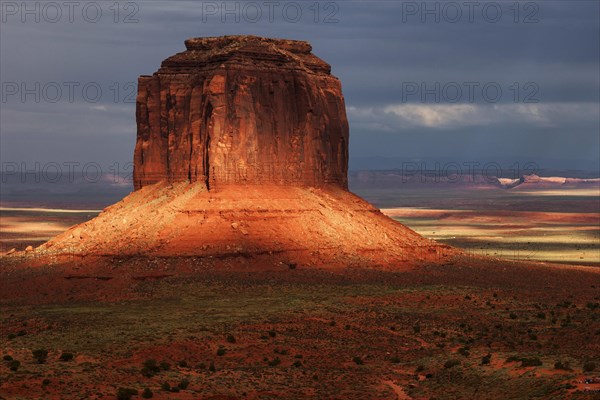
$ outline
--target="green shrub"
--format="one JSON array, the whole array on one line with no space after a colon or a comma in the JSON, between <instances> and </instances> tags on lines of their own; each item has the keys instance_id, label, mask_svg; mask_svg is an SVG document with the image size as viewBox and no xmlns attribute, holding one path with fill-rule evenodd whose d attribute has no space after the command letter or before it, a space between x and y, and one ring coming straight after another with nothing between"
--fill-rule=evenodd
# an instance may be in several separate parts
<instances>
[{"instance_id":1,"label":"green shrub","mask_svg":"<svg viewBox=\"0 0 600 400\"><path fill-rule=\"evenodd\" d=\"M211 362L209 366L209 371L211 372L215 372L216 370L214 363L214 362L211 361Z\"/></svg>"},{"instance_id":2,"label":"green shrub","mask_svg":"<svg viewBox=\"0 0 600 400\"><path fill-rule=\"evenodd\" d=\"M161 385L161 390L166 391L170 391L171 387L169 383L167 382L163 382Z\"/></svg>"},{"instance_id":3,"label":"green shrub","mask_svg":"<svg viewBox=\"0 0 600 400\"><path fill-rule=\"evenodd\" d=\"M217 356L222 356L226 354L226 350L223 346L219 347L216 353Z\"/></svg>"},{"instance_id":4,"label":"green shrub","mask_svg":"<svg viewBox=\"0 0 600 400\"><path fill-rule=\"evenodd\" d=\"M353 360L355 364L359 365L363 365L364 363L362 359L363 358L361 358L357 356L352 358L354 359Z\"/></svg>"},{"instance_id":5,"label":"green shrub","mask_svg":"<svg viewBox=\"0 0 600 400\"><path fill-rule=\"evenodd\" d=\"M73 360L74 357L73 353L67 352L62 352L62 353L59 358L60 361L65 361L65 362Z\"/></svg>"},{"instance_id":6,"label":"green shrub","mask_svg":"<svg viewBox=\"0 0 600 400\"><path fill-rule=\"evenodd\" d=\"M158 373L160 372L160 368L156 360L154 359L148 359L144 361L142 365L141 374L146 377L152 377Z\"/></svg>"},{"instance_id":7,"label":"green shrub","mask_svg":"<svg viewBox=\"0 0 600 400\"><path fill-rule=\"evenodd\" d=\"M482 357L481 361L481 365L486 365L490 364L491 359L492 355L491 354L487 354L487 355Z\"/></svg>"},{"instance_id":8,"label":"green shrub","mask_svg":"<svg viewBox=\"0 0 600 400\"><path fill-rule=\"evenodd\" d=\"M17 371L20 366L21 362L17 360L13 360L9 362L8 366L11 371Z\"/></svg>"},{"instance_id":9,"label":"green shrub","mask_svg":"<svg viewBox=\"0 0 600 400\"><path fill-rule=\"evenodd\" d=\"M399 363L401 361L400 357L396 356L394 356L390 358L390 361L395 364Z\"/></svg>"},{"instance_id":10,"label":"green shrub","mask_svg":"<svg viewBox=\"0 0 600 400\"><path fill-rule=\"evenodd\" d=\"M229 336L228 334L226 338L227 342L231 343L235 343L236 341L236 340L234 336L230 334Z\"/></svg>"},{"instance_id":11,"label":"green shrub","mask_svg":"<svg viewBox=\"0 0 600 400\"><path fill-rule=\"evenodd\" d=\"M117 399L120 400L130 400L132 396L137 395L138 391L134 389L131 388L127 388L119 387L117 391Z\"/></svg>"},{"instance_id":12,"label":"green shrub","mask_svg":"<svg viewBox=\"0 0 600 400\"><path fill-rule=\"evenodd\" d=\"M521 367L526 367L539 366L543 365L542 361L539 358L535 357L533 358L522 358L521 361Z\"/></svg>"},{"instance_id":13,"label":"green shrub","mask_svg":"<svg viewBox=\"0 0 600 400\"><path fill-rule=\"evenodd\" d=\"M44 379L42 382L42 385L45 386L49 385L51 383L50 379L46 379L48 378Z\"/></svg>"},{"instance_id":14,"label":"green shrub","mask_svg":"<svg viewBox=\"0 0 600 400\"><path fill-rule=\"evenodd\" d=\"M302 362L298 360L297 360L292 364L294 367L298 367L297 368L302 366Z\"/></svg>"},{"instance_id":15,"label":"green shrub","mask_svg":"<svg viewBox=\"0 0 600 400\"><path fill-rule=\"evenodd\" d=\"M171 366L170 363L167 362L163 360L160 364L160 369L164 371L166 371L170 370Z\"/></svg>"},{"instance_id":16,"label":"green shrub","mask_svg":"<svg viewBox=\"0 0 600 400\"><path fill-rule=\"evenodd\" d=\"M151 389L147 388L146 387L142 393L142 398L148 399L153 397L153 393Z\"/></svg>"},{"instance_id":17,"label":"green shrub","mask_svg":"<svg viewBox=\"0 0 600 400\"><path fill-rule=\"evenodd\" d=\"M509 314L510 319L517 319L517 315L514 313L510 313L510 316Z\"/></svg>"},{"instance_id":18,"label":"green shrub","mask_svg":"<svg viewBox=\"0 0 600 400\"><path fill-rule=\"evenodd\" d=\"M560 361L555 362L554 367L555 369L560 370L572 371L572 369L569 364L568 362L563 362L559 360Z\"/></svg>"},{"instance_id":19,"label":"green shrub","mask_svg":"<svg viewBox=\"0 0 600 400\"><path fill-rule=\"evenodd\" d=\"M184 390L188 388L190 381L186 379L182 379L179 383L177 387L182 390Z\"/></svg>"},{"instance_id":20,"label":"green shrub","mask_svg":"<svg viewBox=\"0 0 600 400\"><path fill-rule=\"evenodd\" d=\"M461 364L461 363L459 360L455 359L449 359L451 360L447 360L444 364L444 368L448 369L452 368Z\"/></svg>"},{"instance_id":21,"label":"green shrub","mask_svg":"<svg viewBox=\"0 0 600 400\"><path fill-rule=\"evenodd\" d=\"M280 364L281 362L280 358L278 357L277 357L267 363L269 364L267 365L272 366L276 366Z\"/></svg>"},{"instance_id":22,"label":"green shrub","mask_svg":"<svg viewBox=\"0 0 600 400\"><path fill-rule=\"evenodd\" d=\"M187 368L188 366L188 364L186 360L181 360L180 362L179 360L178 366L182 368Z\"/></svg>"},{"instance_id":23,"label":"green shrub","mask_svg":"<svg viewBox=\"0 0 600 400\"><path fill-rule=\"evenodd\" d=\"M9 355L4 355L3 358L4 361L12 361L13 359L13 357Z\"/></svg>"},{"instance_id":24,"label":"green shrub","mask_svg":"<svg viewBox=\"0 0 600 400\"><path fill-rule=\"evenodd\" d=\"M272 338L276 337L276 333L277 334L275 330L270 330L269 332L268 330L268 335Z\"/></svg>"},{"instance_id":25,"label":"green shrub","mask_svg":"<svg viewBox=\"0 0 600 400\"><path fill-rule=\"evenodd\" d=\"M471 349L467 346L465 346L458 349L458 353L465 357L469 357L470 353L469 350Z\"/></svg>"},{"instance_id":26,"label":"green shrub","mask_svg":"<svg viewBox=\"0 0 600 400\"><path fill-rule=\"evenodd\" d=\"M47 350L43 349L38 349L32 351L33 356L37 363L42 364L47 360L48 352Z\"/></svg>"},{"instance_id":27,"label":"green shrub","mask_svg":"<svg viewBox=\"0 0 600 400\"><path fill-rule=\"evenodd\" d=\"M11 334L7 334L9 335L7 336L9 340L15 339L17 337L16 334L12 333L9 333Z\"/></svg>"}]
</instances>

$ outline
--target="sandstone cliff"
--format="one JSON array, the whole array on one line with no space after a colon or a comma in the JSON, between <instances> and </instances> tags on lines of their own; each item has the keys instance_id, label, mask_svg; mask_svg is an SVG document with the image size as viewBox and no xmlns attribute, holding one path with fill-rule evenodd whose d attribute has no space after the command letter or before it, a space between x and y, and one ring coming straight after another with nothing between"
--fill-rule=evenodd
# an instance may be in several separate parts
<instances>
[{"instance_id":1,"label":"sandstone cliff","mask_svg":"<svg viewBox=\"0 0 600 400\"><path fill-rule=\"evenodd\" d=\"M138 129L134 160L134 189L158 182L203 181L209 188L229 184L266 184L308 186L331 184L347 188L348 124L339 80L330 74L330 65L311 54L311 44L301 41L269 39L252 36L227 36L223 37L189 39L185 43L187 50L166 59L155 75L139 77L136 118Z\"/></svg>"}]
</instances>

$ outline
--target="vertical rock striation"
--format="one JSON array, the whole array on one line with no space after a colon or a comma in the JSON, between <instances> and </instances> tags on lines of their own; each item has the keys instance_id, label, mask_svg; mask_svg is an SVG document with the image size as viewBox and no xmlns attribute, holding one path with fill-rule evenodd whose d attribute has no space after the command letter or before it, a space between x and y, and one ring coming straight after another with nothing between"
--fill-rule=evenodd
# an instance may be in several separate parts
<instances>
[{"instance_id":1,"label":"vertical rock striation","mask_svg":"<svg viewBox=\"0 0 600 400\"><path fill-rule=\"evenodd\" d=\"M312 54L310 44L302 41L263 38L254 36L225 36L221 37L188 39L185 43L187 50L166 59L155 74L139 78L136 116L137 120L137 139L134 157L134 185L136 190L156 182L203 181L211 188L227 185L261 184L303 186L333 185L347 189L348 125L340 81L330 73L330 66Z\"/></svg>"}]
</instances>

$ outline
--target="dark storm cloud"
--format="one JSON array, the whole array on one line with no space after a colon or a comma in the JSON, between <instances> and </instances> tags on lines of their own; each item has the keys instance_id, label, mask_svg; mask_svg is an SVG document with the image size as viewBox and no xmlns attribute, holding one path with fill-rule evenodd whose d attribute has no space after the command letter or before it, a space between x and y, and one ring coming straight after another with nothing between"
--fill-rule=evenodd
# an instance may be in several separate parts
<instances>
[{"instance_id":1,"label":"dark storm cloud","mask_svg":"<svg viewBox=\"0 0 600 400\"><path fill-rule=\"evenodd\" d=\"M339 9L326 8L327 2L319 3L318 24L314 20L313 2L298 2L304 13L296 23L281 14L282 1L270 23L264 6L261 19L253 24L243 14L237 24L229 14L224 24L218 15L205 15L209 3L222 7L220 2L178 1L141 1L134 16L138 23L121 23L128 10L120 9L119 22L115 24L109 2L98 2L105 13L98 23L88 23L78 16L73 23L21 22L18 15L3 15L0 34L2 84L44 85L77 82L73 100L65 94L54 104L43 98L37 104L30 94L23 103L19 92L1 103L1 162L94 161L106 164L130 162L135 138L135 107L128 84L137 80L137 75L154 73L165 57L184 50L184 38L230 34L249 34L310 40L315 54L328 61L342 82L351 125L351 163L369 156L397 157L401 159L428 158L536 160L548 166L567 165L577 168L598 168L599 148L599 3L594 1L544 1L520 3L517 16L510 2L497 2L503 14L495 23L482 15L481 9L491 2L479 2L471 22L464 7L462 18L454 24L441 15L439 24L429 15L407 13L423 2L336 2ZM454 102L443 96L437 101L431 94L422 99L419 93L407 96L407 84L434 88L436 83L462 86L469 82L478 84L473 100L465 92ZM485 84L500 87L503 95L493 101L482 95L481 89ZM99 99L89 99L81 90L85 84L96 84L103 90ZM333 11L338 23L322 23ZM429 2L428 7L442 7L449 2Z\"/></svg>"}]
</instances>

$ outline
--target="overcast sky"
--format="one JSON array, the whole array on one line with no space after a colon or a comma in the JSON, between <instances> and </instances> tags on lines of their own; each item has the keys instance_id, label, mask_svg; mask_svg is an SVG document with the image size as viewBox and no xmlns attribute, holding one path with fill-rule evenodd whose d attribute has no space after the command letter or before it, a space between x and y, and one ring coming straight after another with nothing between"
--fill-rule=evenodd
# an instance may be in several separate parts
<instances>
[{"instance_id":1,"label":"overcast sky","mask_svg":"<svg viewBox=\"0 0 600 400\"><path fill-rule=\"evenodd\" d=\"M599 1L562 1L508 2L428 2L425 10L421 1L253 2L149 1L119 2L118 12L114 0L76 3L50 2L13 2L1 0L2 19L0 33L2 97L0 121L2 163L95 162L105 165L130 163L135 142L135 85L138 75L154 73L164 58L184 50L183 40L191 37L246 34L307 40L312 43L314 53L332 65L332 72L341 79L350 125L351 168L382 166L381 158L392 158L395 162L421 160L429 162L496 162L507 168L516 163L536 162L544 168L598 169L600 153L600 31Z\"/></svg>"}]
</instances>

